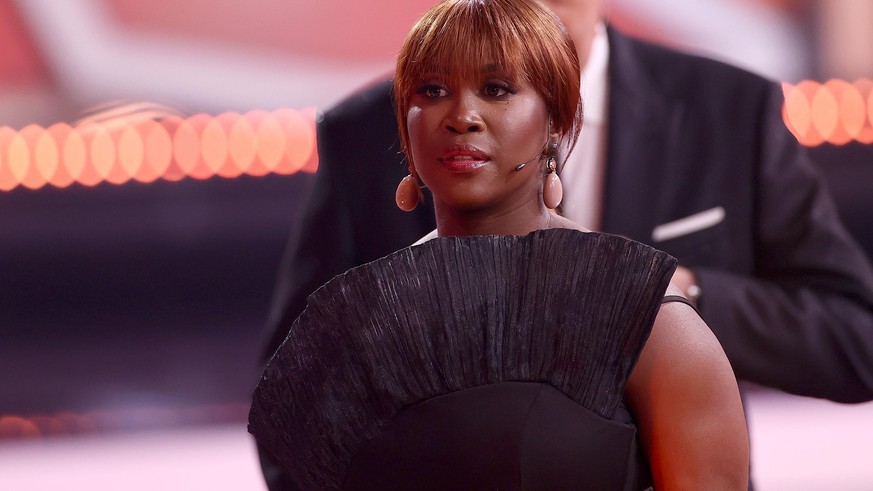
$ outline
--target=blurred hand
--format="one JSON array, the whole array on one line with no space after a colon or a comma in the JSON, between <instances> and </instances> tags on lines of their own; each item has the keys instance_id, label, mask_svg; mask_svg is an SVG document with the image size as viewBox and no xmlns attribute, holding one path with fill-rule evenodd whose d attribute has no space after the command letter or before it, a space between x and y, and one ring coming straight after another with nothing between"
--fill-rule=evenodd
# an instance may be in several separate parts
<instances>
[{"instance_id":1,"label":"blurred hand","mask_svg":"<svg viewBox=\"0 0 873 491\"><path fill-rule=\"evenodd\" d=\"M682 291L682 294L687 297L690 297L689 292L689 288L694 285L696 285L696 277L692 270L682 266L678 266L672 277L671 282Z\"/></svg>"}]
</instances>

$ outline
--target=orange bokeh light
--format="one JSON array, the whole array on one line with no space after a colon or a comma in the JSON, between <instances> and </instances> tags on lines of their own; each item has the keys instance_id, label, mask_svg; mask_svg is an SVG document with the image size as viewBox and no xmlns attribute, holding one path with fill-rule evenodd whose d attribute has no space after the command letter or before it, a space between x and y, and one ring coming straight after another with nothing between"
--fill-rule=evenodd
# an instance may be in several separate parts
<instances>
[{"instance_id":1,"label":"orange bokeh light","mask_svg":"<svg viewBox=\"0 0 873 491\"><path fill-rule=\"evenodd\" d=\"M829 141L833 136L839 125L839 109L836 97L828 88L819 86L816 90L812 98L811 109L811 114L813 126L825 141Z\"/></svg>"},{"instance_id":2,"label":"orange bokeh light","mask_svg":"<svg viewBox=\"0 0 873 491\"><path fill-rule=\"evenodd\" d=\"M141 136L134 127L128 125L121 130L118 140L118 151L119 169L124 171L125 181L136 177L139 173L144 161L144 145Z\"/></svg>"},{"instance_id":3,"label":"orange bokeh light","mask_svg":"<svg viewBox=\"0 0 873 491\"><path fill-rule=\"evenodd\" d=\"M55 171L49 178L49 182L52 186L60 188L67 187L75 181L68 168L69 164L67 158L65 149L67 140L72 132L72 128L68 125L64 123L56 123L46 130L53 141L58 152L57 167Z\"/></svg>"},{"instance_id":4,"label":"orange bokeh light","mask_svg":"<svg viewBox=\"0 0 873 491\"><path fill-rule=\"evenodd\" d=\"M861 79L851 84L842 80L830 80L824 84L811 81L804 81L794 86L784 82L785 103L783 110L783 118L786 125L802 144L808 146L816 146L826 142L837 145L843 145L853 141L873 144L873 83L868 79Z\"/></svg>"},{"instance_id":5,"label":"orange bokeh light","mask_svg":"<svg viewBox=\"0 0 873 491\"><path fill-rule=\"evenodd\" d=\"M155 121L148 120L138 124L138 130L144 143L144 161L139 171L134 178L141 182L148 183L152 182L165 175L172 159L173 149L172 139L164 126Z\"/></svg>"},{"instance_id":6,"label":"orange bokeh light","mask_svg":"<svg viewBox=\"0 0 873 491\"><path fill-rule=\"evenodd\" d=\"M818 100L823 101L825 115L820 115L815 119L819 124L818 129L826 138L829 143L837 145L844 145L855 139L861 131L864 125L866 117L863 98L857 86L841 80L830 80L818 89L816 96Z\"/></svg>"},{"instance_id":7,"label":"orange bokeh light","mask_svg":"<svg viewBox=\"0 0 873 491\"><path fill-rule=\"evenodd\" d=\"M200 143L199 136L190 122L185 119L176 130L173 137L173 155L176 163L184 175L190 175L191 171L196 167L200 156Z\"/></svg>"},{"instance_id":8,"label":"orange bokeh light","mask_svg":"<svg viewBox=\"0 0 873 491\"><path fill-rule=\"evenodd\" d=\"M259 159L267 173L274 172L281 162L284 156L286 141L286 135L278 119L273 114L265 114L257 127L257 150Z\"/></svg>"},{"instance_id":9,"label":"orange bokeh light","mask_svg":"<svg viewBox=\"0 0 873 491\"><path fill-rule=\"evenodd\" d=\"M85 148L85 157L82 168L77 180L81 184L91 187L97 185L105 179L105 175L98 168L103 167L102 171L107 172L106 166L111 166L114 160L114 146L105 131L99 124L93 123L76 126L76 131L82 138ZM106 136L101 142L97 135L101 133Z\"/></svg>"},{"instance_id":10,"label":"orange bokeh light","mask_svg":"<svg viewBox=\"0 0 873 491\"><path fill-rule=\"evenodd\" d=\"M30 153L28 149L27 144L22 132L13 134L8 149L7 158L7 162L16 185L21 184L28 172L30 165Z\"/></svg>"},{"instance_id":11,"label":"orange bokeh light","mask_svg":"<svg viewBox=\"0 0 873 491\"><path fill-rule=\"evenodd\" d=\"M191 149L194 153L190 163L192 166L186 169L186 174L190 177L202 180L211 178L215 175L215 171L206 162L204 158L202 140L202 133L212 118L205 114L198 114L188 118L180 129L184 128L192 132L189 136L190 140Z\"/></svg>"},{"instance_id":12,"label":"orange bokeh light","mask_svg":"<svg viewBox=\"0 0 873 491\"><path fill-rule=\"evenodd\" d=\"M300 170L307 162L315 147L315 135L313 126L300 112L289 110L281 110L276 112L277 120L281 122L286 138L285 152L283 162L277 167L276 172L283 174L292 174Z\"/></svg>"},{"instance_id":13,"label":"orange bokeh light","mask_svg":"<svg viewBox=\"0 0 873 491\"><path fill-rule=\"evenodd\" d=\"M873 143L873 81L864 78L863 80L855 83L860 88L862 95L866 93L867 103L867 118L865 126L859 135L859 140L863 143Z\"/></svg>"},{"instance_id":14,"label":"orange bokeh light","mask_svg":"<svg viewBox=\"0 0 873 491\"><path fill-rule=\"evenodd\" d=\"M309 173L317 173L319 159L316 142L316 123L323 115L315 108L306 108L300 112L304 117L306 122L308 123L310 139L310 152L309 156L301 170L301 171Z\"/></svg>"},{"instance_id":15,"label":"orange bokeh light","mask_svg":"<svg viewBox=\"0 0 873 491\"><path fill-rule=\"evenodd\" d=\"M257 155L257 149L255 141L255 133L251 125L247 119L243 117L237 116L231 126L228 136L228 143L230 156L236 167L240 169L243 173L249 173L249 170L252 166Z\"/></svg>"},{"instance_id":16,"label":"orange bokeh light","mask_svg":"<svg viewBox=\"0 0 873 491\"><path fill-rule=\"evenodd\" d=\"M201 137L201 152L204 163L210 169L211 173L227 177L221 172L225 169L229 154L227 133L218 118L211 118L203 129Z\"/></svg>"},{"instance_id":17,"label":"orange bokeh light","mask_svg":"<svg viewBox=\"0 0 873 491\"><path fill-rule=\"evenodd\" d=\"M90 161L100 180L107 180L116 164L116 147L114 139L106 127L100 125L95 132L91 141L90 150ZM122 182L114 182L118 184Z\"/></svg>"},{"instance_id":18,"label":"orange bokeh light","mask_svg":"<svg viewBox=\"0 0 873 491\"><path fill-rule=\"evenodd\" d=\"M253 145L254 153L251 163L246 170L247 174L255 176L263 176L270 172L261 157L261 151L260 147L261 143L259 130L267 114L265 111L258 110L251 111L242 116L247 123L252 132L251 141Z\"/></svg>"},{"instance_id":19,"label":"orange bokeh light","mask_svg":"<svg viewBox=\"0 0 873 491\"><path fill-rule=\"evenodd\" d=\"M59 151L55 138L46 130L42 130L40 134L37 138L33 154L34 158L35 167L39 172L42 184L50 182L58 171L59 165Z\"/></svg>"},{"instance_id":20,"label":"orange bokeh light","mask_svg":"<svg viewBox=\"0 0 873 491\"><path fill-rule=\"evenodd\" d=\"M28 151L20 153L22 159L18 164L24 166L23 173L21 177L21 184L28 189L38 189L44 186L48 180L43 175L37 160L39 148L39 142L47 132L40 126L33 124L27 126L17 133L24 139ZM53 157L50 150L46 150L42 156L49 158ZM45 167L50 170L52 163L47 163ZM14 144L20 143L15 141Z\"/></svg>"},{"instance_id":21,"label":"orange bokeh light","mask_svg":"<svg viewBox=\"0 0 873 491\"><path fill-rule=\"evenodd\" d=\"M795 86L795 90L802 98L807 112L805 116L809 119L802 121L802 127L806 129L801 134L800 143L809 146L817 146L825 142L825 138L818 128L823 125L815 123L815 113L813 103L820 87L819 83L812 81L805 80ZM819 112L822 113L822 108L819 108Z\"/></svg>"},{"instance_id":22,"label":"orange bokeh light","mask_svg":"<svg viewBox=\"0 0 873 491\"><path fill-rule=\"evenodd\" d=\"M837 96L839 108L839 119L842 130L843 143L839 143L832 139L831 142L837 144L844 144L856 139L865 124L866 116L863 97L858 86L839 80L832 80L824 84Z\"/></svg>"},{"instance_id":23,"label":"orange bokeh light","mask_svg":"<svg viewBox=\"0 0 873 491\"><path fill-rule=\"evenodd\" d=\"M17 132L11 128L7 127L0 127L0 190L7 191L13 189L18 186L20 182L15 177L12 172L11 163L9 156L9 150L12 139L16 136Z\"/></svg>"},{"instance_id":24,"label":"orange bokeh light","mask_svg":"<svg viewBox=\"0 0 873 491\"><path fill-rule=\"evenodd\" d=\"M804 95L796 86L788 84L783 84L783 90L785 94L785 102L783 108L783 117L786 125L793 133L798 140L802 140L808 131L811 124L811 120L809 102Z\"/></svg>"},{"instance_id":25,"label":"orange bokeh light","mask_svg":"<svg viewBox=\"0 0 873 491\"><path fill-rule=\"evenodd\" d=\"M239 117L238 113L226 112L214 118L213 123L221 127L223 134L223 148L224 152L223 163L216 173L220 176L226 178L235 178L243 174L244 170L239 167L236 163L230 152L230 132Z\"/></svg>"},{"instance_id":26,"label":"orange bokeh light","mask_svg":"<svg viewBox=\"0 0 873 491\"><path fill-rule=\"evenodd\" d=\"M162 119L161 123L170 139L170 144L171 156L166 167L161 175L163 179L171 181L178 181L186 177L184 170L176 158L177 147L176 146L176 134L178 130L185 123L183 118L175 116Z\"/></svg>"},{"instance_id":27,"label":"orange bokeh light","mask_svg":"<svg viewBox=\"0 0 873 491\"><path fill-rule=\"evenodd\" d=\"M87 145L81 133L76 128L71 128L71 132L68 135L63 147L63 160L67 170L76 182L81 182L81 177L87 166L88 154Z\"/></svg>"}]
</instances>

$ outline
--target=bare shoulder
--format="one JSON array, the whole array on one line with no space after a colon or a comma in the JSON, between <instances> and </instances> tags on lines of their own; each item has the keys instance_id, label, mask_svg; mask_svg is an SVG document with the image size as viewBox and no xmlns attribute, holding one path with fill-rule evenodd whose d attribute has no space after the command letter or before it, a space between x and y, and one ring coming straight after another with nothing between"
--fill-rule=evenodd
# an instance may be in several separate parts
<instances>
[{"instance_id":1,"label":"bare shoulder","mask_svg":"<svg viewBox=\"0 0 873 491\"><path fill-rule=\"evenodd\" d=\"M666 302L661 305L649 341L644 349L648 349L672 355L683 355L676 363L688 363L730 367L719 342L708 326L694 309L682 302ZM681 290L671 284L666 291L667 295L682 295Z\"/></svg>"},{"instance_id":2,"label":"bare shoulder","mask_svg":"<svg viewBox=\"0 0 873 491\"><path fill-rule=\"evenodd\" d=\"M724 386L725 392L721 396L732 398L733 392L737 392L735 375L719 342L708 326L694 309L682 302L668 302L661 305L648 340L642 351L640 358L631 376L631 384L636 377L645 380L671 380L682 385L675 386L647 385L648 389L655 387L667 391L693 391L698 390L704 393L713 389L712 382L718 382L717 387ZM667 294L673 291L670 287Z\"/></svg>"},{"instance_id":3,"label":"bare shoulder","mask_svg":"<svg viewBox=\"0 0 873 491\"><path fill-rule=\"evenodd\" d=\"M746 425L735 376L721 346L707 325L690 306L679 302L662 304L648 340L626 386L626 395L637 418L642 441L650 461L657 488L684 489L743 489L747 485L749 453Z\"/></svg>"}]
</instances>

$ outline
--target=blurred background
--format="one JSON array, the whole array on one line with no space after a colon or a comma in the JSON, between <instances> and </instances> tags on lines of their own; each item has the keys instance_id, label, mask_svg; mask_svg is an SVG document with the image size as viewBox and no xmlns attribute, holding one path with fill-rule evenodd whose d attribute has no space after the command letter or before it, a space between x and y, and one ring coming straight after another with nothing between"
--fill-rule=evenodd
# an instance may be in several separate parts
<instances>
[{"instance_id":1,"label":"blurred background","mask_svg":"<svg viewBox=\"0 0 873 491\"><path fill-rule=\"evenodd\" d=\"M245 421L277 267L317 164L313 132L318 113L389 72L403 36L432 0L265 0L0 0L0 490L108 489L264 489ZM809 150L832 186L846 224L873 256L873 2L869 0L611 0L610 21L630 34L721 59L784 82L786 123ZM760 490L873 489L873 405L845 406L753 388L748 401L753 447L753 473Z\"/></svg>"}]
</instances>

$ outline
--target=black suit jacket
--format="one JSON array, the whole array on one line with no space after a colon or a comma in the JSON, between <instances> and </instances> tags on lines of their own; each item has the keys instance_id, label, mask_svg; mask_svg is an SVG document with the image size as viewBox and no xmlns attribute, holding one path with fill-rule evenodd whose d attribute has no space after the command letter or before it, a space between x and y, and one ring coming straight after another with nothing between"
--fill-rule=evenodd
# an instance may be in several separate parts
<instances>
[{"instance_id":1,"label":"black suit jacket","mask_svg":"<svg viewBox=\"0 0 873 491\"><path fill-rule=\"evenodd\" d=\"M700 305L703 316L721 342L739 378L799 394L850 402L873 400L873 273L866 258L844 229L822 181L781 120L782 93L779 85L731 66L637 41L610 30L609 117L603 231L628 236L671 253L695 272L704 293ZM269 324L271 338L264 356L270 356L304 306L307 295L336 274L408 245L435 227L432 207L429 203L408 214L396 209L393 194L406 169L399 146L388 81L355 95L325 114L318 127L319 168L297 236L292 238L283 264ZM712 227L669 240L654 242L652 232L656 226L717 207L724 209L724 219Z\"/></svg>"}]
</instances>

